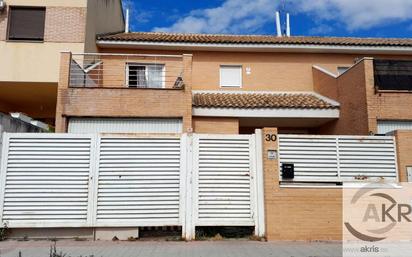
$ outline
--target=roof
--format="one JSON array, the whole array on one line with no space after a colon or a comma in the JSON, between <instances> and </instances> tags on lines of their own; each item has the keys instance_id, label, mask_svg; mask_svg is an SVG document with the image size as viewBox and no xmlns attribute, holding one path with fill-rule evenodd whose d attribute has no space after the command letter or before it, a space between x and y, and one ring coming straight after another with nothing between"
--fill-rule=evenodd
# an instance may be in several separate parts
<instances>
[{"instance_id":1,"label":"roof","mask_svg":"<svg viewBox=\"0 0 412 257\"><path fill-rule=\"evenodd\" d=\"M205 93L207 92L197 93L194 92L193 97L193 107L202 108L236 108L259 109L265 108L270 109L276 108L313 109L338 109L340 105L333 101L311 92L303 93L260 93L256 92L250 93L241 92L235 93L231 92L219 93Z\"/></svg>"},{"instance_id":2,"label":"roof","mask_svg":"<svg viewBox=\"0 0 412 257\"><path fill-rule=\"evenodd\" d=\"M281 37L270 35L235 35L213 34L191 34L173 33L151 32L135 32L133 33L123 33L108 35L100 35L97 40L106 41L122 41L145 42L160 42L179 43L218 44L241 44L284 45L288 44L297 45L351 46L371 46L380 47L384 46L397 47L412 47L412 39L388 38L366 38L344 37L325 37L303 36Z\"/></svg>"}]
</instances>

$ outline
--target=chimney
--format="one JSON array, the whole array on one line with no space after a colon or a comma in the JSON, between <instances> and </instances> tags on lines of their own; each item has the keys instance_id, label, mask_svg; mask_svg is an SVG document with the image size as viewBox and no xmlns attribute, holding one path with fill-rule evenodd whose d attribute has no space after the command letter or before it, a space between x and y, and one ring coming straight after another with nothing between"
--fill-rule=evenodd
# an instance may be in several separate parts
<instances>
[{"instance_id":1,"label":"chimney","mask_svg":"<svg viewBox=\"0 0 412 257\"><path fill-rule=\"evenodd\" d=\"M276 27L277 35L278 37L282 37L281 25L280 20L280 14L278 10L276 13Z\"/></svg>"},{"instance_id":2,"label":"chimney","mask_svg":"<svg viewBox=\"0 0 412 257\"><path fill-rule=\"evenodd\" d=\"M129 9L126 9L126 13L125 24L125 33L129 33Z\"/></svg>"},{"instance_id":3,"label":"chimney","mask_svg":"<svg viewBox=\"0 0 412 257\"><path fill-rule=\"evenodd\" d=\"M290 16L288 12L286 15L286 36L289 37L290 37L291 33L290 32Z\"/></svg>"}]
</instances>

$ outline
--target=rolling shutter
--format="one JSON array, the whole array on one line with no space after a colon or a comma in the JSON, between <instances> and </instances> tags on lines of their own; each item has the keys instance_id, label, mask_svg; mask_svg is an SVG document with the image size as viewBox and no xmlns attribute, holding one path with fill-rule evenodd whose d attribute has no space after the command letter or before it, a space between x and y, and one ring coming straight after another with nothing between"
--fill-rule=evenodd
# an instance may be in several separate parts
<instances>
[{"instance_id":1,"label":"rolling shutter","mask_svg":"<svg viewBox=\"0 0 412 257\"><path fill-rule=\"evenodd\" d=\"M10 7L10 18L8 39L13 40L43 40L44 37L45 19L46 8L20 7Z\"/></svg>"},{"instance_id":2,"label":"rolling shutter","mask_svg":"<svg viewBox=\"0 0 412 257\"><path fill-rule=\"evenodd\" d=\"M4 202L2 215L3 221L10 226L19 227L29 226L38 227L57 226L61 225L68 226L81 226L86 224L88 213L88 201L90 164L91 138L79 136L55 136L48 134L34 136L26 134L26 136L10 136L8 143L5 183L4 194Z\"/></svg>"}]
</instances>

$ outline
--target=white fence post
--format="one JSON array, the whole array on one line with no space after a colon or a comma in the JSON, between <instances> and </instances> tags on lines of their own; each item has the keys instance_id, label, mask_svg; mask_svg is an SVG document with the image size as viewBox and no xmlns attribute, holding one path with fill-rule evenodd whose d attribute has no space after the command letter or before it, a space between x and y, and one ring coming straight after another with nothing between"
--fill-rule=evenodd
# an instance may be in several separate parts
<instances>
[{"instance_id":1,"label":"white fence post","mask_svg":"<svg viewBox=\"0 0 412 257\"><path fill-rule=\"evenodd\" d=\"M195 231L193 217L193 156L193 134L184 134L182 137L182 145L184 146L184 150L182 152L183 157L182 158L182 166L185 171L184 173L185 177L182 176L182 180L184 180L185 186L183 189L185 197L184 201L185 203L185 207L183 211L182 216L184 216L184 221L182 225L182 238L188 241L195 238Z\"/></svg>"},{"instance_id":2,"label":"white fence post","mask_svg":"<svg viewBox=\"0 0 412 257\"><path fill-rule=\"evenodd\" d=\"M256 222L255 229L255 235L261 237L265 236L265 218L264 195L264 177L263 170L262 137L262 129L256 129L254 137L255 139L255 149L251 149L255 151L255 168L256 166L255 175L255 188L257 212L255 218Z\"/></svg>"},{"instance_id":3,"label":"white fence post","mask_svg":"<svg viewBox=\"0 0 412 257\"><path fill-rule=\"evenodd\" d=\"M94 227L96 224L97 218L97 207L98 183L99 164L100 148L100 136L96 134L92 134L91 137L90 163L89 185L88 206L88 222L87 220L88 225Z\"/></svg>"},{"instance_id":4,"label":"white fence post","mask_svg":"<svg viewBox=\"0 0 412 257\"><path fill-rule=\"evenodd\" d=\"M6 179L7 165L9 141L9 134L7 133L3 133L3 143L1 152L2 154L0 160L0 211L0 226L2 227L4 226L3 221L4 200L5 196Z\"/></svg>"}]
</instances>

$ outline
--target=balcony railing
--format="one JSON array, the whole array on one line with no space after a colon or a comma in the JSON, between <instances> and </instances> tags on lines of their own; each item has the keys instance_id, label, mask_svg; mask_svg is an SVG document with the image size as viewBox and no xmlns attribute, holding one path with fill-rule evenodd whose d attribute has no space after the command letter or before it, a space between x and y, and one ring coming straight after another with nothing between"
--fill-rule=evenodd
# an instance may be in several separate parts
<instances>
[{"instance_id":1,"label":"balcony railing","mask_svg":"<svg viewBox=\"0 0 412 257\"><path fill-rule=\"evenodd\" d=\"M184 84L183 78L185 69L182 55L161 55L139 54L72 54L70 64L69 87L118 87L137 88L166 89L184 89Z\"/></svg>"}]
</instances>

